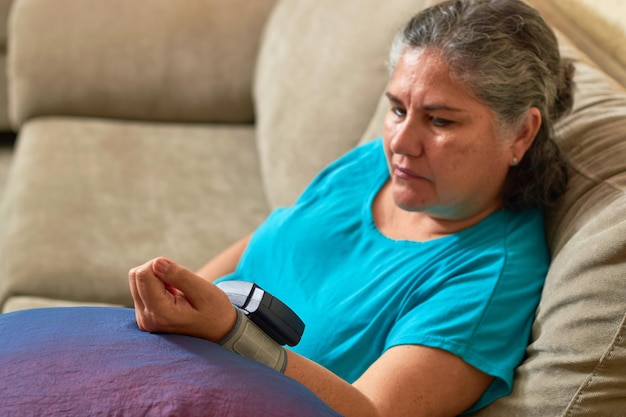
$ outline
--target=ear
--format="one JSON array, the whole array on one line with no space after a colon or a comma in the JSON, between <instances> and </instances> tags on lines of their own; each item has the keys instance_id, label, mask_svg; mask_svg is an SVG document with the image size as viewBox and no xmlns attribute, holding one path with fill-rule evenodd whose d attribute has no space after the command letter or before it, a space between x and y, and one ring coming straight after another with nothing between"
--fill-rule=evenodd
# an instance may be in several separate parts
<instances>
[{"instance_id":1,"label":"ear","mask_svg":"<svg viewBox=\"0 0 626 417\"><path fill-rule=\"evenodd\" d=\"M526 119L520 126L516 134L513 142L511 146L512 158L511 165L516 165L521 161L525 154L532 144L542 124L542 118L540 110L535 107L531 107L528 112Z\"/></svg>"}]
</instances>

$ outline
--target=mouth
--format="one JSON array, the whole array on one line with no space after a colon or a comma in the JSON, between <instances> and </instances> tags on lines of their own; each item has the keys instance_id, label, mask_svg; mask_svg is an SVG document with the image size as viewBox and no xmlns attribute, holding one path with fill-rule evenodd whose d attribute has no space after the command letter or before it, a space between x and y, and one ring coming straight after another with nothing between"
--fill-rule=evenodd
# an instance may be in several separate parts
<instances>
[{"instance_id":1,"label":"mouth","mask_svg":"<svg viewBox=\"0 0 626 417\"><path fill-rule=\"evenodd\" d=\"M400 166L396 164L393 167L393 176L399 179L410 180L420 179L427 180L427 178L405 167Z\"/></svg>"}]
</instances>

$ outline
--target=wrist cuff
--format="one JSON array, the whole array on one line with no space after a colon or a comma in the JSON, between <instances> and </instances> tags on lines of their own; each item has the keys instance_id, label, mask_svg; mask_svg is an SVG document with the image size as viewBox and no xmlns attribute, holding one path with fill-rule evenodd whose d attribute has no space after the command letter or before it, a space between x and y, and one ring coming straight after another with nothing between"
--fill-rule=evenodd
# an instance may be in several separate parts
<instances>
[{"instance_id":1,"label":"wrist cuff","mask_svg":"<svg viewBox=\"0 0 626 417\"><path fill-rule=\"evenodd\" d=\"M282 373L286 369L287 357L285 349L277 343L260 329L237 307L237 320L232 330L221 340L218 343L222 346L240 355L254 360L272 368Z\"/></svg>"}]
</instances>

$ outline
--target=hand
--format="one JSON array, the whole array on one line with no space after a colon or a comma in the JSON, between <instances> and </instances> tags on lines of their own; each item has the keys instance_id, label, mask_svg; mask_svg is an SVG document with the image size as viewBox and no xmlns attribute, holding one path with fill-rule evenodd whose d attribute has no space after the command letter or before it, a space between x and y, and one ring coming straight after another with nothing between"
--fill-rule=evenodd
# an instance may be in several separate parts
<instances>
[{"instance_id":1,"label":"hand","mask_svg":"<svg viewBox=\"0 0 626 417\"><path fill-rule=\"evenodd\" d=\"M217 342L227 335L236 322L236 312L225 293L213 284L205 280L179 265L164 258L157 258L129 271L129 280L130 290L134 301L137 324L141 330L156 333L175 333L198 337Z\"/></svg>"}]
</instances>

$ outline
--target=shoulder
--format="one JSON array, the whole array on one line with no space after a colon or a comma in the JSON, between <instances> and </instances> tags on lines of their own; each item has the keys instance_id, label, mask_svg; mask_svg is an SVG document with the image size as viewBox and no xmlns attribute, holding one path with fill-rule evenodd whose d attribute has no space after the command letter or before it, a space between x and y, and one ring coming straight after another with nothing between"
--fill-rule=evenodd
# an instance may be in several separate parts
<instances>
[{"instance_id":1,"label":"shoulder","mask_svg":"<svg viewBox=\"0 0 626 417\"><path fill-rule=\"evenodd\" d=\"M540 209L528 209L519 211L503 210L501 211L500 221L508 226L508 232L515 233L516 230L534 231L534 234L539 234L543 235L544 233L543 226L544 228L543 214Z\"/></svg>"},{"instance_id":2,"label":"shoulder","mask_svg":"<svg viewBox=\"0 0 626 417\"><path fill-rule=\"evenodd\" d=\"M549 253L545 234L544 219L542 211L538 209L515 211L516 212L505 211L503 217L504 237L505 247L508 255L506 263L515 265L518 264L517 259L525 259L532 264L540 264L542 269L546 269L549 262ZM518 265L520 268L524 265Z\"/></svg>"},{"instance_id":3,"label":"shoulder","mask_svg":"<svg viewBox=\"0 0 626 417\"><path fill-rule=\"evenodd\" d=\"M502 210L494 213L476 225L459 233L459 239L473 246L486 246L508 248L515 248L517 247L531 249L544 250L546 246L543 213L538 209L531 209L518 211Z\"/></svg>"},{"instance_id":4,"label":"shoulder","mask_svg":"<svg viewBox=\"0 0 626 417\"><path fill-rule=\"evenodd\" d=\"M543 213L537 209L517 211L502 210L494 213L479 223L454 235L446 243L447 253L455 253L458 257L455 263L467 260L467 267L476 268L476 263L483 264L487 263L498 276L509 269L519 267L524 269L524 262L528 262L529 268L539 264L544 269L549 261L544 228Z\"/></svg>"}]
</instances>

